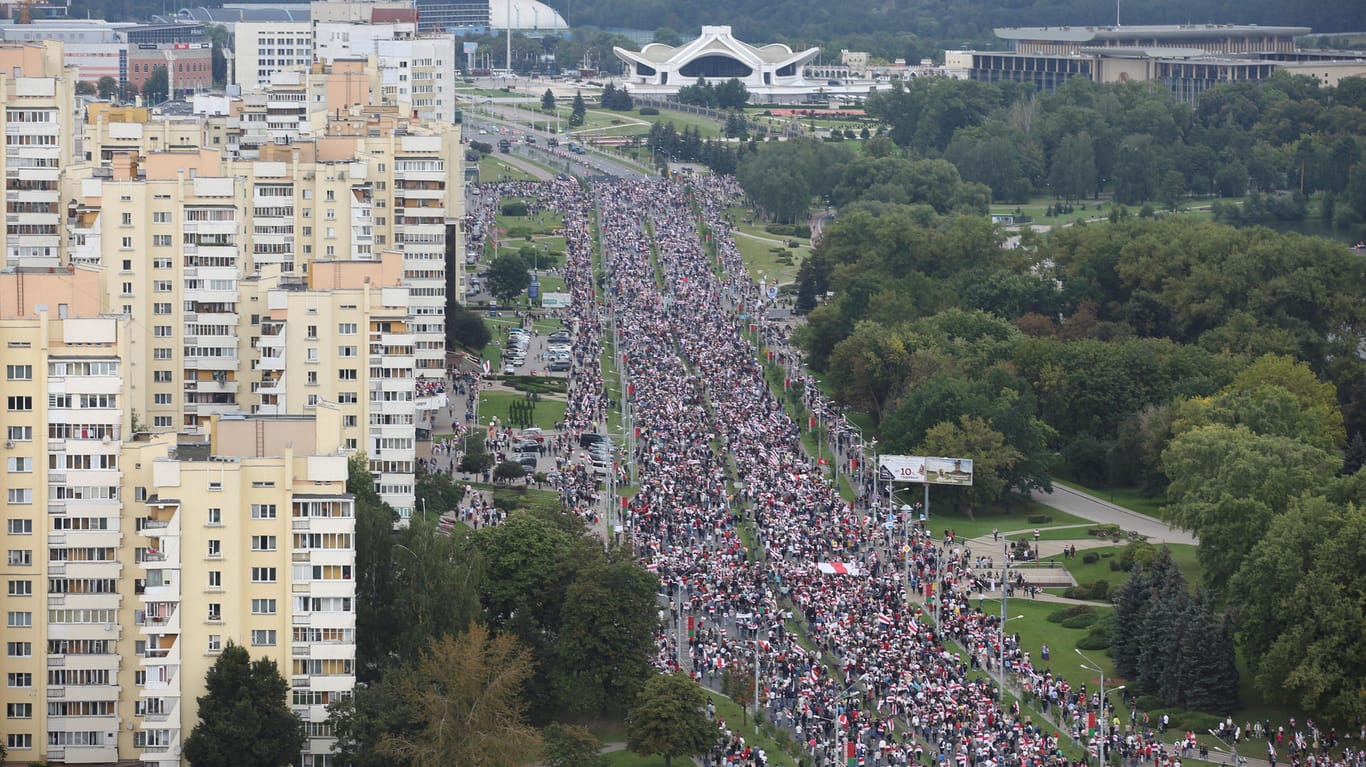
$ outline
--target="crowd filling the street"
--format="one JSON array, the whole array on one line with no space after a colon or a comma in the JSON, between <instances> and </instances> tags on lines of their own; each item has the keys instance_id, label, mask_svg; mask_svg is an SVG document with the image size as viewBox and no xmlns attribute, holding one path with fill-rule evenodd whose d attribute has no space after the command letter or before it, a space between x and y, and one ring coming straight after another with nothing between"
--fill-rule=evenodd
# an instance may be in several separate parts
<instances>
[{"instance_id":1,"label":"crowd filling the street","mask_svg":"<svg viewBox=\"0 0 1366 767\"><path fill-rule=\"evenodd\" d=\"M629 546L642 565L659 576L661 617L654 662L661 671L683 673L716 691L728 669L755 672L762 716L787 731L819 765L932 765L1052 767L1082 763L1064 753L1064 744L1132 766L1179 767L1183 760L1210 757L1195 735L1132 708L1123 720L1096 686L1053 674L1047 654L1028 651L992 606L1003 590L1029 594L1033 588L1002 571L1008 561L1035 551L973 550L948 529L935 536L916 504L898 508L877 487L860 436L802 368L787 319L770 312L779 300L747 273L725 213L742 192L729 176L691 176L674 179L609 181L586 188L571 180L501 183L484 187L465 222L472 251L481 251L500 199L516 197L561 215L567 251L562 275L572 305L542 315L559 319L573 344L565 414L552 433L534 435L549 480L569 512L584 518L603 539ZM1328 754L1339 735L1308 722L1236 724L1231 717L1216 734L1253 752L1266 744L1266 761L1321 767L1366 763L1360 749ZM490 451L504 456L527 435L510 424L478 419L477 403L485 371L451 370L451 406L445 413L455 436L435 444L428 469L459 475L462 435L476 428ZM763 765L767 755L746 741L738 722L717 720L717 742L703 763ZM471 493L456 517L475 528L506 519L482 493ZM830 456L812 456L802 444L802 431L820 421ZM855 501L842 498L830 474L831 462L848 468ZM604 380L602 361L607 343L622 380ZM618 433L609 433L608 417L619 408L626 397ZM771 386L765 361L781 370L782 387ZM599 441L611 445L609 462L589 447ZM1021 708L1020 699L1032 700L1042 719ZM521 324L535 332L529 316L512 314Z\"/></svg>"}]
</instances>

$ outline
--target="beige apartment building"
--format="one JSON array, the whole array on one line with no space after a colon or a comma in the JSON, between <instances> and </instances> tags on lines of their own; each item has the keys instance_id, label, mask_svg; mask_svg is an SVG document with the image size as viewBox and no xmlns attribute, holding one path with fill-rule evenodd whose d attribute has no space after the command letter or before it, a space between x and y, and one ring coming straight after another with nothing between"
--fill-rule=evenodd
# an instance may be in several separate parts
<instances>
[{"instance_id":1,"label":"beige apartment building","mask_svg":"<svg viewBox=\"0 0 1366 767\"><path fill-rule=\"evenodd\" d=\"M18 269L0 273L0 340L6 352L3 398L6 428L4 605L5 742L11 761L49 760L81 765L139 760L149 764L178 765L184 738L196 723L196 700L209 667L229 640L276 661L291 687L291 703L306 723L308 739L301 763L325 767L331 760L325 705L355 688L353 500L345 494L347 459L340 406L316 402L307 415L211 417L202 437L130 432L125 415L127 393L135 386L125 360L135 324L129 316L102 314L88 298L100 289L99 271L85 266L58 271Z\"/></svg>"},{"instance_id":2,"label":"beige apartment building","mask_svg":"<svg viewBox=\"0 0 1366 767\"><path fill-rule=\"evenodd\" d=\"M5 182L6 200L5 265L53 267L59 266L62 215L59 197L59 173L73 155L75 114L74 109L76 69L64 67L62 43L52 41L37 43L0 43L0 108L4 112L5 148L0 164Z\"/></svg>"}]
</instances>

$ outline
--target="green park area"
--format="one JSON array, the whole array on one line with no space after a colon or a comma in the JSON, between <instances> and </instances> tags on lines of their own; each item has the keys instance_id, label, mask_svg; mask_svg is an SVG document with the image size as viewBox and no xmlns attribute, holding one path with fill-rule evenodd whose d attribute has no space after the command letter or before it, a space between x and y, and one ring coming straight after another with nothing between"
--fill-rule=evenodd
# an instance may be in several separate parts
<instances>
[{"instance_id":1,"label":"green park area","mask_svg":"<svg viewBox=\"0 0 1366 767\"><path fill-rule=\"evenodd\" d=\"M504 161L496 154L483 155L479 162L479 175L481 183L488 183L500 181L532 181L536 180L535 176L516 166Z\"/></svg>"}]
</instances>

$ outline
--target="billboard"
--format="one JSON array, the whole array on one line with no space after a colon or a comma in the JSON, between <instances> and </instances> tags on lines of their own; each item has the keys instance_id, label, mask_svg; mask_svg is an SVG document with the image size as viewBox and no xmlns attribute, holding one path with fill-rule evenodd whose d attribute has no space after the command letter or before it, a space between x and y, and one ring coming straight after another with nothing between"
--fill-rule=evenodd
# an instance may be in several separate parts
<instances>
[{"instance_id":1,"label":"billboard","mask_svg":"<svg viewBox=\"0 0 1366 767\"><path fill-rule=\"evenodd\" d=\"M882 481L967 486L973 485L973 463L972 459L914 456L884 455L879 457L879 477Z\"/></svg>"},{"instance_id":2,"label":"billboard","mask_svg":"<svg viewBox=\"0 0 1366 767\"><path fill-rule=\"evenodd\" d=\"M541 304L543 308L566 308L570 306L571 302L571 295L568 293L546 291L541 298Z\"/></svg>"}]
</instances>

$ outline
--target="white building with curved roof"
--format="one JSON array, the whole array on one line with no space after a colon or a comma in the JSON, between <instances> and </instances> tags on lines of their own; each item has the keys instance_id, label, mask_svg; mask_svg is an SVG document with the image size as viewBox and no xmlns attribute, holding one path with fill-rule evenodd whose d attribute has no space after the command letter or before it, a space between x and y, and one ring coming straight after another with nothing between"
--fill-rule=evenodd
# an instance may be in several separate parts
<instances>
[{"instance_id":1,"label":"white building with curved roof","mask_svg":"<svg viewBox=\"0 0 1366 767\"><path fill-rule=\"evenodd\" d=\"M697 39L680 46L651 43L636 52L617 47L613 51L627 66L624 82L631 92L644 95L672 95L681 87L696 84L703 79L711 83L737 78L753 95L769 98L805 94L824 84L808 82L803 73L804 66L819 56L819 47L796 52L785 44L751 45L734 38L731 26L703 26Z\"/></svg>"},{"instance_id":2,"label":"white building with curved roof","mask_svg":"<svg viewBox=\"0 0 1366 767\"><path fill-rule=\"evenodd\" d=\"M546 4L535 0L488 0L490 27L494 29L535 32L566 32L569 28L567 22L557 11Z\"/></svg>"}]
</instances>

